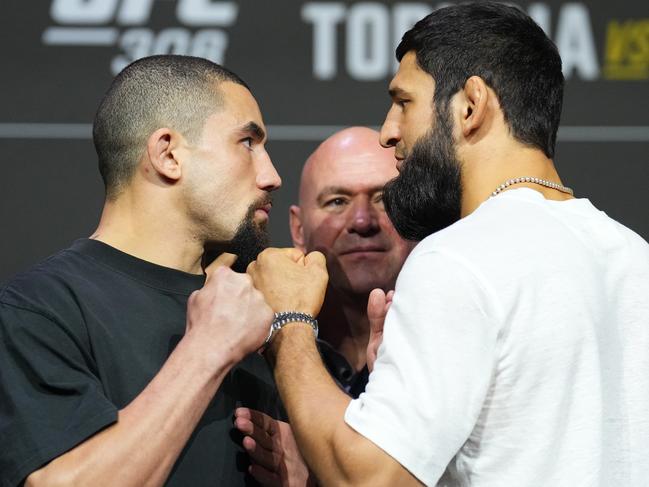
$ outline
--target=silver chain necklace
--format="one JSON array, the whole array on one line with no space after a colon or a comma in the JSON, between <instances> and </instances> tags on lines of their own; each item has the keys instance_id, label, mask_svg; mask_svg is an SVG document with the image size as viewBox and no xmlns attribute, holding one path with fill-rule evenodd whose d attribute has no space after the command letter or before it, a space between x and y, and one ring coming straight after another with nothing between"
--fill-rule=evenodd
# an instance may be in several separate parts
<instances>
[{"instance_id":1,"label":"silver chain necklace","mask_svg":"<svg viewBox=\"0 0 649 487\"><path fill-rule=\"evenodd\" d=\"M492 192L491 197L497 196L501 192L510 186L516 184L527 183L531 183L536 184L550 188L567 194L574 195L573 190L558 183L557 183L542 179L533 177L518 177L506 181L499 186Z\"/></svg>"}]
</instances>

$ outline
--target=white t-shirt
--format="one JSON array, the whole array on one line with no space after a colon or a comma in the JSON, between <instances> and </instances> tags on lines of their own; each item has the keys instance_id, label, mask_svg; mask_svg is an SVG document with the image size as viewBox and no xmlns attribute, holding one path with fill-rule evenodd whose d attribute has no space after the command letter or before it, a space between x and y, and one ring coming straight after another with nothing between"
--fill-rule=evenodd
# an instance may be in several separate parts
<instances>
[{"instance_id":1,"label":"white t-shirt","mask_svg":"<svg viewBox=\"0 0 649 487\"><path fill-rule=\"evenodd\" d=\"M383 341L365 393L350 403L344 418L348 424L388 453L425 484L449 486L649 486L649 245L640 237L593 207L588 200L549 201L533 189L521 188L505 192L481 205L475 212L450 227L425 239L412 252L398 278L393 303L386 319Z\"/></svg>"}]
</instances>

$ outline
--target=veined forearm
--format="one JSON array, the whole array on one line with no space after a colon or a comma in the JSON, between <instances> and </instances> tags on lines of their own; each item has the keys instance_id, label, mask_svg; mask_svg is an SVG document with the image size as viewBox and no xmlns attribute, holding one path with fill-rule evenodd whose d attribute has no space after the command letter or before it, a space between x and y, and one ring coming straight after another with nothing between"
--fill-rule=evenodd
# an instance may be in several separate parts
<instances>
[{"instance_id":1,"label":"veined forearm","mask_svg":"<svg viewBox=\"0 0 649 487\"><path fill-rule=\"evenodd\" d=\"M323 485L344 485L352 482L362 469L363 460L361 451L354 451L353 446L357 439L367 442L344 423L344 413L351 399L338 388L322 363L310 327L299 324L286 326L274 339L270 352L275 369L275 379L287 411L296 440L306 461Z\"/></svg>"}]
</instances>

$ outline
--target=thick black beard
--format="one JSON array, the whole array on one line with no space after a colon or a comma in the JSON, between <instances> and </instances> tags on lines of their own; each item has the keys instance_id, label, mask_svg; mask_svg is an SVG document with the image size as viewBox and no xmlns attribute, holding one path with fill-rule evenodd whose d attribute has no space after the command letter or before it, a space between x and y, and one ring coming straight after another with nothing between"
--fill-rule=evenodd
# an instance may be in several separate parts
<instances>
[{"instance_id":1,"label":"thick black beard","mask_svg":"<svg viewBox=\"0 0 649 487\"><path fill-rule=\"evenodd\" d=\"M261 225L256 224L254 220L254 213L263 203L257 202L251 205L245 217L239 225L232 239L225 245L221 245L206 248L203 259L203 267L206 267L219 255L224 252L232 253L238 255L237 259L231 268L236 272L245 273L249 264L255 260L260 252L269 246L269 235L265 224ZM266 203L271 200L265 200Z\"/></svg>"},{"instance_id":2,"label":"thick black beard","mask_svg":"<svg viewBox=\"0 0 649 487\"><path fill-rule=\"evenodd\" d=\"M254 222L254 213L258 206L257 204L250 208L246 217L239 226L226 251L237 255L238 257L232 267L235 272L246 272L248 265L256 259L259 253L269 246L269 236L265 225L259 225Z\"/></svg>"},{"instance_id":3,"label":"thick black beard","mask_svg":"<svg viewBox=\"0 0 649 487\"><path fill-rule=\"evenodd\" d=\"M387 183L383 192L383 199L386 211L396 230L406 240L419 241L431 234L445 228L460 219L461 211L461 164L456 155L453 140L450 118L448 110L437 110L436 125L416 142L410 155L404 160L399 176Z\"/></svg>"}]
</instances>

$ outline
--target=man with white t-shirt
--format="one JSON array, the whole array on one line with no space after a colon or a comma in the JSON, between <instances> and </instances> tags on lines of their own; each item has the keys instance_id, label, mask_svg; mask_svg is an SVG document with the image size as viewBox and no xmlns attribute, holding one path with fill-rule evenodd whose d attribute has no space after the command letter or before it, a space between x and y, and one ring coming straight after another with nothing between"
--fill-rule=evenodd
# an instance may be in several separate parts
<instances>
[{"instance_id":1,"label":"man with white t-shirt","mask_svg":"<svg viewBox=\"0 0 649 487\"><path fill-rule=\"evenodd\" d=\"M395 147L400 175L383 191L386 210L402 237L422 241L409 256L399 276L391 306L381 291L372 291L369 308L374 334L384 334L365 394L353 401L338 391L320 363L308 317L297 318L274 332L266 352L304 458L323 485L566 486L642 486L649 477L649 277L649 246L639 236L596 209L587 199L576 199L560 179L552 161L562 102L563 79L558 51L540 28L520 10L489 1L439 9L419 22L403 38L396 52L401 66L389 86L392 103L381 132L381 144ZM319 309L302 296L306 286L323 286L321 276L307 266L314 256L301 256L293 250L268 249L247 270L274 311Z\"/></svg>"}]
</instances>

